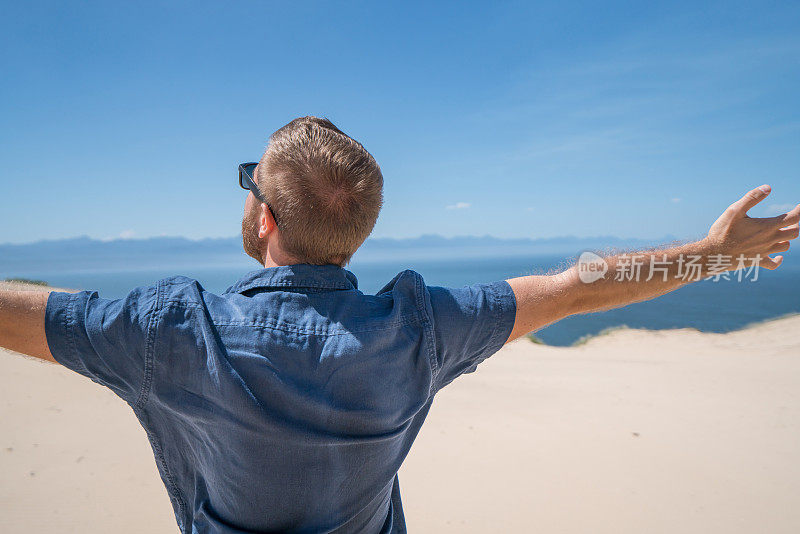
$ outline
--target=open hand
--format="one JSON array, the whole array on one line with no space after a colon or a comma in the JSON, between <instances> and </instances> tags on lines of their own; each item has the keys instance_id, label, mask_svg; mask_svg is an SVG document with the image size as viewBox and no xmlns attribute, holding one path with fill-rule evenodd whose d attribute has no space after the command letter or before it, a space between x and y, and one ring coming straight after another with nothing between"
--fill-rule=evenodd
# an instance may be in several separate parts
<instances>
[{"instance_id":1,"label":"open hand","mask_svg":"<svg viewBox=\"0 0 800 534\"><path fill-rule=\"evenodd\" d=\"M763 185L746 193L741 199L729 206L710 228L706 241L715 253L733 257L734 261L743 255L746 265L755 264L757 256L759 266L772 270L777 269L784 257L779 255L772 258L767 255L787 251L790 247L790 240L798 238L798 221L800 221L800 204L788 212L774 217L762 218L752 218L747 215L747 211L767 197L771 190L770 185Z\"/></svg>"}]
</instances>

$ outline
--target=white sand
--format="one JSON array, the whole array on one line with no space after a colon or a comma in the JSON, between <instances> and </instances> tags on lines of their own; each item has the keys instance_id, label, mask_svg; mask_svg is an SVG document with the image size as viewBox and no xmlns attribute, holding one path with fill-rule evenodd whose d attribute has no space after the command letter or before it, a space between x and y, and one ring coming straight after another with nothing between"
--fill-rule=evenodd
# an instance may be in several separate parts
<instances>
[{"instance_id":1,"label":"white sand","mask_svg":"<svg viewBox=\"0 0 800 534\"><path fill-rule=\"evenodd\" d=\"M575 348L544 347L520 339L481 365L475 374L462 376L440 393L400 476L407 522L411 532L683 533L795 533L800 523L800 319L795 315L722 336L685 330L654 332L623 329ZM3 532L177 532L177 527L145 435L128 406L106 389L57 365L26 359L0 349L0 420L3 424L0 445L0 510Z\"/></svg>"}]
</instances>

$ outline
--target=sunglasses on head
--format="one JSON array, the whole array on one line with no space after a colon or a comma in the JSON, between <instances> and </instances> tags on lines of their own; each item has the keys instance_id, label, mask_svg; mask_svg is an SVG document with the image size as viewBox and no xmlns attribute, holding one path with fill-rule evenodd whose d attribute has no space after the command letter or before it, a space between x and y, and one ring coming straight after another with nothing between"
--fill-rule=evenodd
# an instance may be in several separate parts
<instances>
[{"instance_id":1,"label":"sunglasses on head","mask_svg":"<svg viewBox=\"0 0 800 534\"><path fill-rule=\"evenodd\" d=\"M239 180L239 184L242 189L251 191L256 198L267 206L270 211L277 226L280 227L276 213L264 197L255 182L254 177L255 169L259 162L250 162L246 163L243 163L238 166Z\"/></svg>"}]
</instances>

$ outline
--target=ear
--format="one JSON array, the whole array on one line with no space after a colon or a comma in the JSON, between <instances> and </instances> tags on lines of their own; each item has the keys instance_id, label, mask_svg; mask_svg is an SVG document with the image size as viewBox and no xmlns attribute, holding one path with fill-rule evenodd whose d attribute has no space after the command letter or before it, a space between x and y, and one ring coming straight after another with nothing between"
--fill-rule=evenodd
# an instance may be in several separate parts
<instances>
[{"instance_id":1,"label":"ear","mask_svg":"<svg viewBox=\"0 0 800 534\"><path fill-rule=\"evenodd\" d=\"M259 231L258 237L262 239L268 235L277 228L274 220L270 211L264 203L260 203L261 214L259 218L260 222Z\"/></svg>"}]
</instances>

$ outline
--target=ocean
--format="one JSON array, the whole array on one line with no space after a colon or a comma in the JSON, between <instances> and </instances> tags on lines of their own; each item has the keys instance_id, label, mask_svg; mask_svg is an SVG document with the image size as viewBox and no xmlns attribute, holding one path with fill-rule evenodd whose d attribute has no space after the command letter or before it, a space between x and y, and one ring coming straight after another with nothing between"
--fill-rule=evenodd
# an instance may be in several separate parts
<instances>
[{"instance_id":1,"label":"ocean","mask_svg":"<svg viewBox=\"0 0 800 534\"><path fill-rule=\"evenodd\" d=\"M692 328L708 332L724 332L739 329L749 324L793 313L800 313L800 264L788 260L776 271L759 270L757 279L706 281L697 282L652 300L609 311L570 317L536 332L536 337L547 345L567 346L611 328L622 326L653 329ZM515 256L427 258L403 260L395 258L355 261L346 267L358 277L360 291L374 294L396 274L405 269L412 269L422 274L427 284L454 287L530 274L543 274L565 263L564 256L530 255ZM135 287L152 283L164 277L179 274L198 280L205 289L217 293L223 291L248 272L259 268L255 261L242 259L198 266L169 264L155 269L151 266L139 268L134 265L118 266L112 269L103 267L55 269L52 261L50 267L0 273L0 277L22 277L43 280L54 286L98 291L101 297L119 298Z\"/></svg>"}]
</instances>

